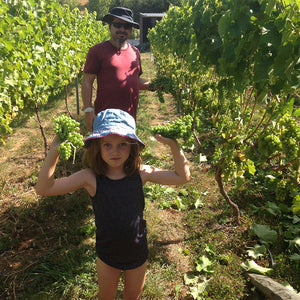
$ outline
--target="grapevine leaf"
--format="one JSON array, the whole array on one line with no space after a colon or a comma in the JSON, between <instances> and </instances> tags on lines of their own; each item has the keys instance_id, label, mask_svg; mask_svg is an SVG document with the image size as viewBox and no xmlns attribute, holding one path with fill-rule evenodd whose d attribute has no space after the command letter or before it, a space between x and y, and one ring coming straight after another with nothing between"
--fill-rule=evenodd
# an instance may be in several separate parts
<instances>
[{"instance_id":1,"label":"grapevine leaf","mask_svg":"<svg viewBox=\"0 0 300 300\"><path fill-rule=\"evenodd\" d=\"M198 198L194 204L195 208L198 209L198 208L203 206L204 205L203 201Z\"/></svg>"},{"instance_id":2,"label":"grapevine leaf","mask_svg":"<svg viewBox=\"0 0 300 300\"><path fill-rule=\"evenodd\" d=\"M176 200L175 198L175 202L178 210L181 211L185 210L186 209L186 205L184 205L181 198L179 197L178 196Z\"/></svg>"},{"instance_id":3,"label":"grapevine leaf","mask_svg":"<svg viewBox=\"0 0 300 300\"><path fill-rule=\"evenodd\" d=\"M196 286L190 287L190 292L194 299L203 300L207 298L203 296L203 294L207 287L209 283L210 279L206 280L206 279L202 282L197 284Z\"/></svg>"},{"instance_id":4,"label":"grapevine leaf","mask_svg":"<svg viewBox=\"0 0 300 300\"><path fill-rule=\"evenodd\" d=\"M277 238L277 233L275 230L271 230L269 226L267 225L262 225L254 223L250 229L250 233L257 236L263 244L273 244L276 242Z\"/></svg>"},{"instance_id":5,"label":"grapevine leaf","mask_svg":"<svg viewBox=\"0 0 300 300\"><path fill-rule=\"evenodd\" d=\"M273 270L272 268L268 268L262 267L256 264L256 262L252 260L247 260L246 262L241 264L241 267L245 270L249 272L254 273L265 275L270 274Z\"/></svg>"},{"instance_id":6,"label":"grapevine leaf","mask_svg":"<svg viewBox=\"0 0 300 300\"><path fill-rule=\"evenodd\" d=\"M199 260L197 263L196 268L197 271L200 272L202 271L208 273L213 273L212 266L213 265L212 261L210 261L207 257L203 255Z\"/></svg>"},{"instance_id":7,"label":"grapevine leaf","mask_svg":"<svg viewBox=\"0 0 300 300\"><path fill-rule=\"evenodd\" d=\"M169 187L165 189L164 193L167 194L172 194L176 192L174 188L170 187Z\"/></svg>"},{"instance_id":8,"label":"grapevine leaf","mask_svg":"<svg viewBox=\"0 0 300 300\"><path fill-rule=\"evenodd\" d=\"M255 165L253 161L249 159L247 159L247 164L249 173L252 175L254 175L256 170Z\"/></svg>"},{"instance_id":9,"label":"grapevine leaf","mask_svg":"<svg viewBox=\"0 0 300 300\"><path fill-rule=\"evenodd\" d=\"M293 215L293 224L296 224L300 222L300 218L296 215Z\"/></svg>"},{"instance_id":10,"label":"grapevine leaf","mask_svg":"<svg viewBox=\"0 0 300 300\"><path fill-rule=\"evenodd\" d=\"M293 113L293 116L296 118L300 117L300 108L296 109Z\"/></svg>"},{"instance_id":11,"label":"grapevine leaf","mask_svg":"<svg viewBox=\"0 0 300 300\"><path fill-rule=\"evenodd\" d=\"M293 247L298 248L300 249L300 237L297 237L292 240L288 240L289 244L290 249L291 248L295 248Z\"/></svg>"},{"instance_id":12,"label":"grapevine leaf","mask_svg":"<svg viewBox=\"0 0 300 300\"><path fill-rule=\"evenodd\" d=\"M290 260L296 261L300 261L300 255L296 253L295 253L290 256L289 257Z\"/></svg>"},{"instance_id":13,"label":"grapevine leaf","mask_svg":"<svg viewBox=\"0 0 300 300\"><path fill-rule=\"evenodd\" d=\"M271 57L267 57L267 58L262 59L255 62L254 67L254 79L252 79L256 82L260 82L259 81L268 79L269 77L269 69L273 62L273 60Z\"/></svg>"},{"instance_id":14,"label":"grapevine leaf","mask_svg":"<svg viewBox=\"0 0 300 300\"><path fill-rule=\"evenodd\" d=\"M267 97L268 90L265 88L264 90L260 91L259 96L258 94L257 100L259 103L262 102L264 102Z\"/></svg>"},{"instance_id":15,"label":"grapevine leaf","mask_svg":"<svg viewBox=\"0 0 300 300\"><path fill-rule=\"evenodd\" d=\"M191 274L184 274L184 281L185 285L194 285L198 283L199 281L199 276L198 276Z\"/></svg>"},{"instance_id":16,"label":"grapevine leaf","mask_svg":"<svg viewBox=\"0 0 300 300\"><path fill-rule=\"evenodd\" d=\"M264 245L260 245L256 244L252 249L251 247L248 251L247 249L248 256L253 258L256 259L260 257L263 257L266 252L266 247Z\"/></svg>"},{"instance_id":17,"label":"grapevine leaf","mask_svg":"<svg viewBox=\"0 0 300 300\"><path fill-rule=\"evenodd\" d=\"M294 98L293 98L288 102L287 107L287 112L289 115L293 115L292 114L294 107Z\"/></svg>"},{"instance_id":18,"label":"grapevine leaf","mask_svg":"<svg viewBox=\"0 0 300 300\"><path fill-rule=\"evenodd\" d=\"M185 189L180 189L179 194L186 197L188 196L188 191Z\"/></svg>"},{"instance_id":19,"label":"grapevine leaf","mask_svg":"<svg viewBox=\"0 0 300 300\"><path fill-rule=\"evenodd\" d=\"M8 78L5 79L5 84L8 85L12 86L13 88L17 83L17 81L11 78L10 79Z\"/></svg>"},{"instance_id":20,"label":"grapevine leaf","mask_svg":"<svg viewBox=\"0 0 300 300\"><path fill-rule=\"evenodd\" d=\"M273 9L276 3L276 0L269 0L267 3L266 9L265 12L268 16L270 16Z\"/></svg>"}]
</instances>

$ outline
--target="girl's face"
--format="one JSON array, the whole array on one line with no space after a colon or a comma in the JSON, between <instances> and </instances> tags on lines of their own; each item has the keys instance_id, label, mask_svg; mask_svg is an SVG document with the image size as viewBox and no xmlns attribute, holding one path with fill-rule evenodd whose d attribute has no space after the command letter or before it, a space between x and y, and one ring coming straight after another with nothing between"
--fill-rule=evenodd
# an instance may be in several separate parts
<instances>
[{"instance_id":1,"label":"girl's face","mask_svg":"<svg viewBox=\"0 0 300 300\"><path fill-rule=\"evenodd\" d=\"M129 138L123 137L114 134L105 137L101 139L101 153L103 161L110 167L115 168L123 167L130 154L131 147Z\"/></svg>"}]
</instances>

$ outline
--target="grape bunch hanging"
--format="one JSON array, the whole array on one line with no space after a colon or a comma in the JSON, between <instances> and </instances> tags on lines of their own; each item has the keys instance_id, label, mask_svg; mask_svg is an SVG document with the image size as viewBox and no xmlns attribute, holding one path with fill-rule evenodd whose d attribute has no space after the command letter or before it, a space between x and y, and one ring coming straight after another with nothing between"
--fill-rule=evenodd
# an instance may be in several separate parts
<instances>
[{"instance_id":1,"label":"grape bunch hanging","mask_svg":"<svg viewBox=\"0 0 300 300\"><path fill-rule=\"evenodd\" d=\"M287 161L289 162L293 162L293 161L298 159L299 157L300 143L300 129L296 121L290 116L286 114L279 120L279 124L281 128L281 132L280 139L282 144L282 148L285 155Z\"/></svg>"},{"instance_id":2,"label":"grape bunch hanging","mask_svg":"<svg viewBox=\"0 0 300 300\"><path fill-rule=\"evenodd\" d=\"M62 115L54 119L54 132L58 135L58 139L61 143L59 147L58 146L58 151L60 155L63 160L68 160L74 151L74 159L75 157L76 150L84 145L83 136L79 132L80 128L79 127L79 122L71 118L64 115Z\"/></svg>"},{"instance_id":3,"label":"grape bunch hanging","mask_svg":"<svg viewBox=\"0 0 300 300\"><path fill-rule=\"evenodd\" d=\"M193 123L193 118L189 115L184 116L184 117L176 119L174 122L161 124L154 126L150 126L150 130L153 135L158 134L162 135L162 136L175 139L179 139L182 138L187 145L191 145L194 142L192 129Z\"/></svg>"}]
</instances>

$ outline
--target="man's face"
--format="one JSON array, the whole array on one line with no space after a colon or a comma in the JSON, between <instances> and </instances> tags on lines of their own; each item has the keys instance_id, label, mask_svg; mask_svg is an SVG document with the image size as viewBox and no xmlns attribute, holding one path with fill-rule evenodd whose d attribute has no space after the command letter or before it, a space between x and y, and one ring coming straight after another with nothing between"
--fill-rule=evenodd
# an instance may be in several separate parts
<instances>
[{"instance_id":1,"label":"man's face","mask_svg":"<svg viewBox=\"0 0 300 300\"><path fill-rule=\"evenodd\" d=\"M110 29L111 37L120 47L124 45L125 41L129 39L131 32L132 26L124 20L114 17L112 24L110 25Z\"/></svg>"}]
</instances>

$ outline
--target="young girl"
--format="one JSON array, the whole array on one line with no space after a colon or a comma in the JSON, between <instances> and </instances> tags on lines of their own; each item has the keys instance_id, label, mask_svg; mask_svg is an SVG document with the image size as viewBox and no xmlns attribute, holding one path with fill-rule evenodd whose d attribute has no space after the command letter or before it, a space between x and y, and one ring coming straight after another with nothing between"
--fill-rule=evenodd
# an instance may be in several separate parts
<instances>
[{"instance_id":1,"label":"young girl","mask_svg":"<svg viewBox=\"0 0 300 300\"><path fill-rule=\"evenodd\" d=\"M52 143L50 149L40 172L36 188L38 194L44 196L51 196L69 193L81 188L86 189L92 200L95 215L96 233L97 268L99 291L99 299L114 299L122 269L125 275L124 288L124 299L140 299L145 280L146 264L148 253L146 234L146 222L143 218L144 203L143 186L147 181L165 185L177 185L187 183L190 179L190 173L187 161L182 151L175 140L156 135L155 138L160 142L169 146L172 152L174 163L174 170L163 170L150 166L141 164L140 152L145 146L141 140L136 136L136 130L134 118L126 112L116 109L108 109L98 114L93 125L93 132L85 141L86 150L83 158L89 166L65 178L54 179L55 168L59 157L57 150L59 143L56 137Z\"/></svg>"}]
</instances>

